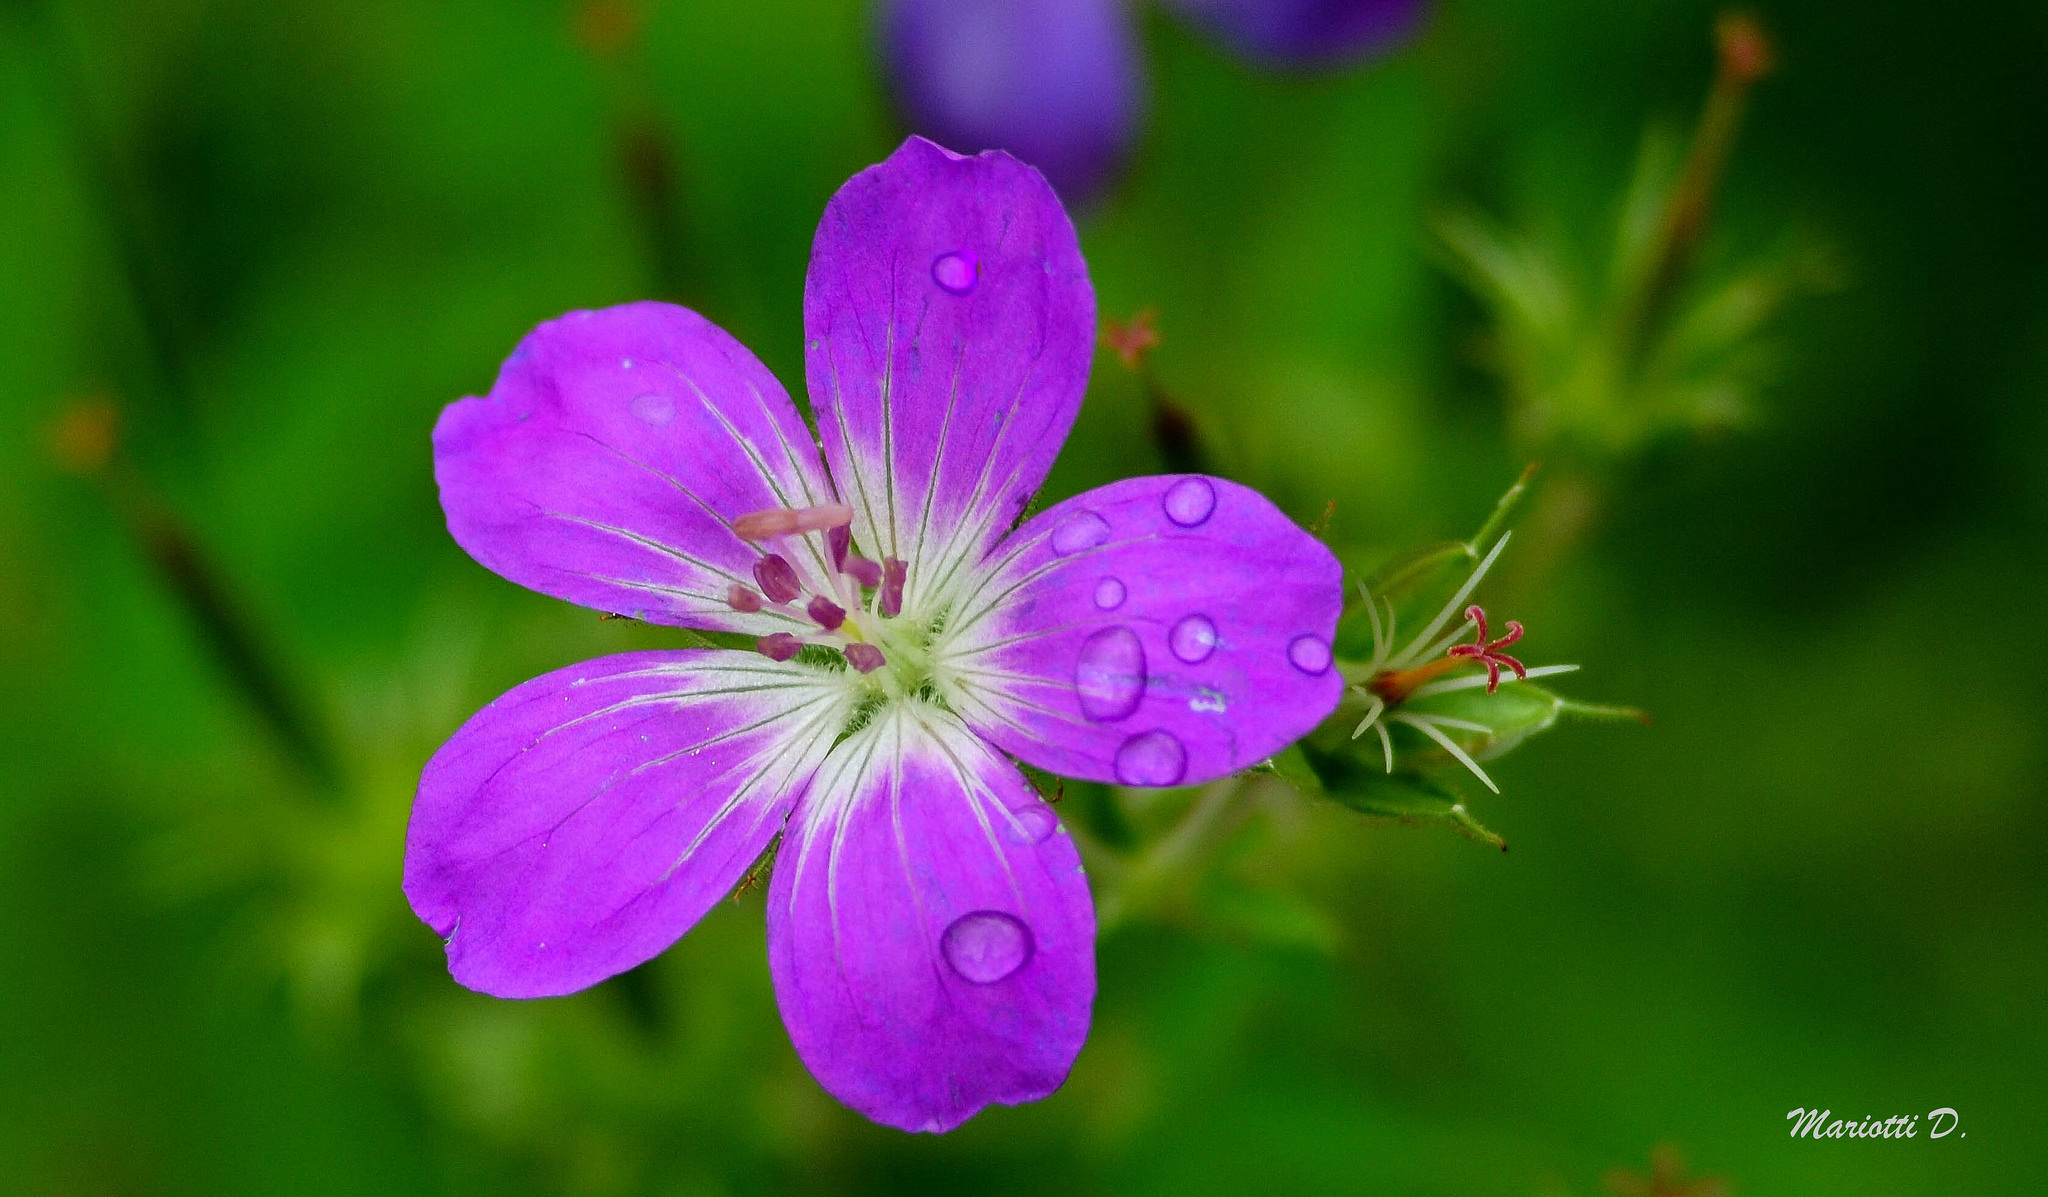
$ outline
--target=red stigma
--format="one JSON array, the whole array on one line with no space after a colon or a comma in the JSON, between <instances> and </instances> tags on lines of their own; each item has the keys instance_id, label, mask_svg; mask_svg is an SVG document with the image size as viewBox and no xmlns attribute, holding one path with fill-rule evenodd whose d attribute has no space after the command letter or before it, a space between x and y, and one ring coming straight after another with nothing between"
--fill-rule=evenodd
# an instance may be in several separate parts
<instances>
[{"instance_id":1,"label":"red stigma","mask_svg":"<svg viewBox=\"0 0 2048 1197\"><path fill-rule=\"evenodd\" d=\"M1467 608L1466 615L1476 626L1476 640L1474 644L1454 646L1447 650L1447 657L1474 660L1486 668L1488 680L1485 691L1490 694L1497 690L1502 665L1511 669L1518 679L1527 680L1527 670L1520 661L1500 650L1520 640L1525 632L1520 621L1509 621L1506 633L1498 639L1489 641L1488 621L1482 608L1475 604Z\"/></svg>"}]
</instances>

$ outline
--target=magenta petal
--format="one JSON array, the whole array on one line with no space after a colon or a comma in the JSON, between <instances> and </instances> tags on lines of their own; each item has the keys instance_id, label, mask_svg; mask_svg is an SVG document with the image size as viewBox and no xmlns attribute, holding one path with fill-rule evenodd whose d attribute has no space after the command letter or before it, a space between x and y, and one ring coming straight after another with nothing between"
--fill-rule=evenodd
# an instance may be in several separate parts
<instances>
[{"instance_id":1,"label":"magenta petal","mask_svg":"<svg viewBox=\"0 0 2048 1197\"><path fill-rule=\"evenodd\" d=\"M750 584L759 550L733 533L730 521L753 511L827 503L832 495L802 420L779 384L739 342L693 312L664 303L642 302L591 312L574 312L536 328L507 360L489 397L464 399L445 409L434 432L435 471L452 536L483 565L529 588L587 606L664 623L759 634L802 626L802 619L777 611L735 613L728 601L731 584ZM807 535L799 565L823 565L822 541Z\"/></svg>"},{"instance_id":2,"label":"magenta petal","mask_svg":"<svg viewBox=\"0 0 2048 1197\"><path fill-rule=\"evenodd\" d=\"M473 716L426 765L408 829L403 888L416 914L446 940L451 973L465 986L505 998L570 993L645 961L668 947L731 888L766 846L842 727L847 711L844 689L813 671L737 651L632 652L558 670L518 686Z\"/></svg>"},{"instance_id":3,"label":"magenta petal","mask_svg":"<svg viewBox=\"0 0 2048 1197\"><path fill-rule=\"evenodd\" d=\"M948 665L962 677L962 716L997 745L1030 764L1068 776L1146 786L1199 783L1260 763L1311 730L1335 709L1344 687L1330 650L1342 602L1341 566L1330 552L1255 491L1222 479L1183 474L1126 480L1085 493L1048 509L1023 526L1002 549L997 570L958 611Z\"/></svg>"},{"instance_id":4,"label":"magenta petal","mask_svg":"<svg viewBox=\"0 0 2048 1197\"><path fill-rule=\"evenodd\" d=\"M778 1003L798 1053L821 1084L846 1104L879 1122L911 1131L947 1131L991 1103L1015 1104L1045 1097L1063 1082L1086 1037L1095 989L1092 904L1077 852L1054 816L1010 764L947 714L895 708L839 746L790 821L769 887L768 944Z\"/></svg>"},{"instance_id":5,"label":"magenta petal","mask_svg":"<svg viewBox=\"0 0 2048 1197\"><path fill-rule=\"evenodd\" d=\"M841 495L855 510L854 536L871 559L900 558L910 566L909 605L1001 537L1042 481L1075 418L1086 383L1094 339L1094 299L1073 227L1039 172L1000 152L965 158L913 137L885 161L855 176L831 199L817 232L805 294L807 376L824 448Z\"/></svg>"}]
</instances>

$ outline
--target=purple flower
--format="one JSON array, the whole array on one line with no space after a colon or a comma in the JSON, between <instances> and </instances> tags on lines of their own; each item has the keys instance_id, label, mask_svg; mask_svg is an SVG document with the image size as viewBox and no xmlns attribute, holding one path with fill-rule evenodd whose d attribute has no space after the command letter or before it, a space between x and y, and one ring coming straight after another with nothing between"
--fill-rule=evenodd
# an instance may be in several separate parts
<instances>
[{"instance_id":1,"label":"purple flower","mask_svg":"<svg viewBox=\"0 0 2048 1197\"><path fill-rule=\"evenodd\" d=\"M1258 763L1317 725L1337 704L1343 684L1329 657L1342 591L1335 558L1253 490L1201 475L1128 479L1057 504L1013 530L1076 417L1092 356L1094 299L1072 226L1041 175L1000 152L964 158L915 137L833 197L817 234L804 298L808 380L825 455L776 380L734 339L689 310L653 302L571 314L535 329L507 360L491 393L447 407L434 433L436 473L452 536L487 568L555 597L660 623L759 636L761 649L633 652L564 669L518 686L474 716L426 765L409 831L404 886L415 912L444 938L454 978L491 995L533 998L578 990L658 955L720 899L782 832L767 899L769 959L780 1007L798 1052L826 1089L873 1119L910 1130L948 1130L990 1103L1035 1100L1061 1084L1085 1037L1094 993L1092 902L1074 845L1009 757L1075 777L1149 787L1203 782Z\"/></svg>"},{"instance_id":2,"label":"purple flower","mask_svg":"<svg viewBox=\"0 0 2048 1197\"><path fill-rule=\"evenodd\" d=\"M1086 200L1107 183L1128 154L1141 122L1145 81L1132 0L884 0L880 21L884 62L905 113L916 129L946 144L978 149L1004 149L1039 167L1070 202ZM1424 0L1161 0L1249 59L1282 69L1326 66L1378 52L1398 42L1414 28Z\"/></svg>"}]
</instances>

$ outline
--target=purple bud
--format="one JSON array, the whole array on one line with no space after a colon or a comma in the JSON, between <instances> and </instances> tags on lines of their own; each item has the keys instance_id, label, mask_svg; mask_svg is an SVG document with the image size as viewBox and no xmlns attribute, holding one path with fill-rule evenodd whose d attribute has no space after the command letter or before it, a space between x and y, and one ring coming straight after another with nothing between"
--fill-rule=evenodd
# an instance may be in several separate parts
<instances>
[{"instance_id":1,"label":"purple bud","mask_svg":"<svg viewBox=\"0 0 2048 1197\"><path fill-rule=\"evenodd\" d=\"M1167 6L1182 12L1226 42L1238 53L1275 68L1308 68L1337 65L1392 48L1413 32L1425 0L1167 0Z\"/></svg>"},{"instance_id":2,"label":"purple bud","mask_svg":"<svg viewBox=\"0 0 2048 1197\"><path fill-rule=\"evenodd\" d=\"M760 639L757 643L758 651L778 662L787 661L795 657L802 647L802 643L792 634L784 632L769 635Z\"/></svg>"},{"instance_id":3,"label":"purple bud","mask_svg":"<svg viewBox=\"0 0 2048 1197\"><path fill-rule=\"evenodd\" d=\"M754 569L754 575L762 591L770 601L778 603L790 602L799 597L802 591L795 572L790 563L780 555L770 553L757 560Z\"/></svg>"},{"instance_id":4,"label":"purple bud","mask_svg":"<svg viewBox=\"0 0 2048 1197\"><path fill-rule=\"evenodd\" d=\"M881 585L880 610L884 616L893 617L901 613L904 586L907 575L907 564L899 558L889 557L884 562Z\"/></svg>"},{"instance_id":5,"label":"purple bud","mask_svg":"<svg viewBox=\"0 0 2048 1197\"><path fill-rule=\"evenodd\" d=\"M807 607L807 611L811 618L827 631L837 630L844 621L846 613L844 609L821 595L812 598Z\"/></svg>"},{"instance_id":6,"label":"purple bud","mask_svg":"<svg viewBox=\"0 0 2048 1197\"><path fill-rule=\"evenodd\" d=\"M836 526L828 530L826 536L830 559L835 570L843 571L850 548L850 524Z\"/></svg>"},{"instance_id":7,"label":"purple bud","mask_svg":"<svg viewBox=\"0 0 2048 1197\"><path fill-rule=\"evenodd\" d=\"M733 610L744 613L751 613L761 611L763 604L761 596L750 588L734 582L728 589L728 603Z\"/></svg>"},{"instance_id":8,"label":"purple bud","mask_svg":"<svg viewBox=\"0 0 2048 1197\"><path fill-rule=\"evenodd\" d=\"M886 65L898 100L914 131L963 154L1000 148L1040 169L1069 204L1084 202L1111 180L1125 158L1139 122L1144 84L1133 8L1122 0L892 0L882 9L881 30Z\"/></svg>"},{"instance_id":9,"label":"purple bud","mask_svg":"<svg viewBox=\"0 0 2048 1197\"><path fill-rule=\"evenodd\" d=\"M883 579L883 569L879 564L856 555L846 558L841 567L842 571L853 578L862 586L872 588L879 586Z\"/></svg>"},{"instance_id":10,"label":"purple bud","mask_svg":"<svg viewBox=\"0 0 2048 1197\"><path fill-rule=\"evenodd\" d=\"M850 666L862 674L870 673L879 668L886 662L881 651L873 645L865 643L855 643L845 647L844 654Z\"/></svg>"}]
</instances>

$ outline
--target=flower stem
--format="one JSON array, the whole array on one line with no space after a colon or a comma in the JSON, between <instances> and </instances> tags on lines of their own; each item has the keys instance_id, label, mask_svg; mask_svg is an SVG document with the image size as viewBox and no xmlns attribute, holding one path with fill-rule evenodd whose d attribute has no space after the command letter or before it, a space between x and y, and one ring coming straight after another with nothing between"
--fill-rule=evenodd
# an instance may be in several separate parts
<instances>
[{"instance_id":1,"label":"flower stem","mask_svg":"<svg viewBox=\"0 0 2048 1197\"><path fill-rule=\"evenodd\" d=\"M1145 849L1126 869L1121 883L1098 902L1097 917L1098 933L1105 933L1124 923L1133 913L1143 910L1179 873L1184 864L1199 854L1238 798L1249 790L1250 782L1247 775L1235 775L1204 786L1189 811L1168 834Z\"/></svg>"}]
</instances>

